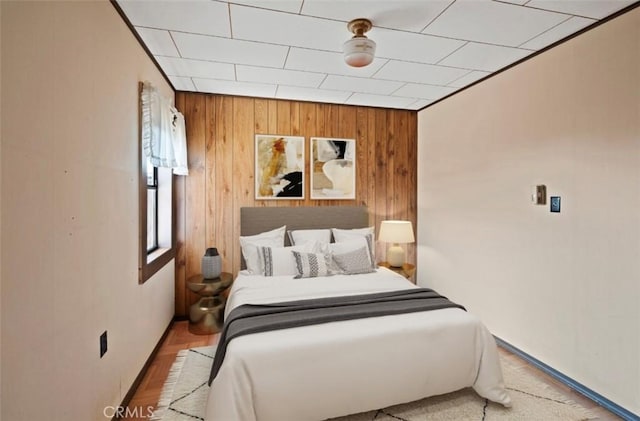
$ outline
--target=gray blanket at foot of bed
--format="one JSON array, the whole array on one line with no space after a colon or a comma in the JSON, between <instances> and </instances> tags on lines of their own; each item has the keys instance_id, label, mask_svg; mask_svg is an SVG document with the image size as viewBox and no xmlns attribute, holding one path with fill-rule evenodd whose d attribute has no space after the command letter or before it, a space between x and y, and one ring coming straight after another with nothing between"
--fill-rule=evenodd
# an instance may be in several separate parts
<instances>
[{"instance_id":1,"label":"gray blanket at foot of bed","mask_svg":"<svg viewBox=\"0 0 640 421\"><path fill-rule=\"evenodd\" d=\"M222 364L229 341L239 336L253 333L339 321L441 309L455 307L465 310L463 306L452 302L430 289L422 288L411 289L363 295L321 298L259 305L242 305L232 310L225 322L214 360L209 380L209 386L216 376Z\"/></svg>"}]
</instances>

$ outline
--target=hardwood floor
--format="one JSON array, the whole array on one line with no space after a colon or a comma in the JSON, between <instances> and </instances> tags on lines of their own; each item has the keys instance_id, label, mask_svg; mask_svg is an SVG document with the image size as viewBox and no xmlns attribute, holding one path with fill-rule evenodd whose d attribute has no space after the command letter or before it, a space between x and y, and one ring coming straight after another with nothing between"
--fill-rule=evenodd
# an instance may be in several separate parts
<instances>
[{"instance_id":1,"label":"hardwood floor","mask_svg":"<svg viewBox=\"0 0 640 421\"><path fill-rule=\"evenodd\" d=\"M211 335L196 335L188 332L188 321L175 322L141 383L129 405L129 416L123 419L131 421L148 421L147 408L151 407L155 408L170 368L174 361L177 354L180 350L195 347L217 344L219 334ZM622 419L610 412L551 377L505 349L499 348L500 354L516 366L524 370L565 397L585 407L601 420L608 421L616 421Z\"/></svg>"},{"instance_id":2,"label":"hardwood floor","mask_svg":"<svg viewBox=\"0 0 640 421\"><path fill-rule=\"evenodd\" d=\"M509 361L515 366L530 374L539 381L545 384L562 395L565 398L573 401L588 409L598 420L609 421L618 421L622 419L601 406L565 385L511 352L499 347L499 352L501 356Z\"/></svg>"},{"instance_id":3,"label":"hardwood floor","mask_svg":"<svg viewBox=\"0 0 640 421\"><path fill-rule=\"evenodd\" d=\"M129 409L123 419L130 421L148 421L149 417L149 407L155 408L170 369L179 351L185 349L216 344L218 340L219 334L209 335L195 335L188 331L188 321L176 321L173 325L166 338L149 368L135 394L128 406Z\"/></svg>"}]
</instances>

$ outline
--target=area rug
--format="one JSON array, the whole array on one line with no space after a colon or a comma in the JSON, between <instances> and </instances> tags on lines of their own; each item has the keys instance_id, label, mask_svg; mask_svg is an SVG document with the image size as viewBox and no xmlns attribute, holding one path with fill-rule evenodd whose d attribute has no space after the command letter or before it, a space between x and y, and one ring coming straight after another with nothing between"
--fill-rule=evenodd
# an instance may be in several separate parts
<instances>
[{"instance_id":1,"label":"area rug","mask_svg":"<svg viewBox=\"0 0 640 421\"><path fill-rule=\"evenodd\" d=\"M498 420L573 421L585 420L595 418L589 411L559 394L527 373L514 367L509 361L502 359L503 376L513 402L513 407L508 409L480 397L471 388L444 395L432 397L409 403L333 419L331 421L428 421L467 420L490 421ZM216 347L200 347L180 351L171 369L152 420L160 421L190 421L203 420L208 391L207 381Z\"/></svg>"}]
</instances>

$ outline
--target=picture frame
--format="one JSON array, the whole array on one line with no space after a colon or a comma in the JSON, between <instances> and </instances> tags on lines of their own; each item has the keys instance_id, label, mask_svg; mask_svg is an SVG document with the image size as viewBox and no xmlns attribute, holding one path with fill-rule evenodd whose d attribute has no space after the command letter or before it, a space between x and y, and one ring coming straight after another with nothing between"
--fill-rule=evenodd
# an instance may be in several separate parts
<instances>
[{"instance_id":1,"label":"picture frame","mask_svg":"<svg viewBox=\"0 0 640 421\"><path fill-rule=\"evenodd\" d=\"M257 134L255 138L255 200L303 200L305 196L305 138L298 136L267 135Z\"/></svg>"},{"instance_id":2,"label":"picture frame","mask_svg":"<svg viewBox=\"0 0 640 421\"><path fill-rule=\"evenodd\" d=\"M311 199L320 200L354 200L356 196L356 143L355 139L311 137L310 144Z\"/></svg>"}]
</instances>

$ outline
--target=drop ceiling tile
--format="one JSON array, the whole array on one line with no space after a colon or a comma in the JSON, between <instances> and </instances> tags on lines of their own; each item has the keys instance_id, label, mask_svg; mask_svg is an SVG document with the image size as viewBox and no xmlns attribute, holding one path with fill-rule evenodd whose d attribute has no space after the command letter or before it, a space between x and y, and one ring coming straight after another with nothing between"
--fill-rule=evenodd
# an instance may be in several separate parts
<instances>
[{"instance_id":1,"label":"drop ceiling tile","mask_svg":"<svg viewBox=\"0 0 640 421\"><path fill-rule=\"evenodd\" d=\"M456 80L448 84L448 86L459 88L464 87L468 85L489 75L491 72L477 71L472 71L467 74Z\"/></svg>"},{"instance_id":2,"label":"drop ceiling tile","mask_svg":"<svg viewBox=\"0 0 640 421\"><path fill-rule=\"evenodd\" d=\"M437 85L446 85L450 82L462 76L468 72L467 70L457 69L449 67L425 64L411 63L391 60L382 69L375 74L374 78Z\"/></svg>"},{"instance_id":3,"label":"drop ceiling tile","mask_svg":"<svg viewBox=\"0 0 640 421\"><path fill-rule=\"evenodd\" d=\"M382 27L414 32L420 32L425 26L439 15L454 0L404 0L400 2L374 1L332 0L305 0L302 10L303 15L323 17L347 22L356 18L367 18L371 20L375 27Z\"/></svg>"},{"instance_id":4,"label":"drop ceiling tile","mask_svg":"<svg viewBox=\"0 0 640 421\"><path fill-rule=\"evenodd\" d=\"M318 89L295 87L280 85L277 91L276 98L285 99L308 101L332 103L338 103L342 104L351 94L351 92L338 91L332 90Z\"/></svg>"},{"instance_id":5,"label":"drop ceiling tile","mask_svg":"<svg viewBox=\"0 0 640 421\"><path fill-rule=\"evenodd\" d=\"M520 46L522 48L537 50L541 49L576 32L595 22L596 20L574 16L561 24L543 33Z\"/></svg>"},{"instance_id":6,"label":"drop ceiling tile","mask_svg":"<svg viewBox=\"0 0 640 421\"><path fill-rule=\"evenodd\" d=\"M137 1L129 0L125 1L119 0L118 3L134 26L140 26L161 29L220 36L230 37L230 29L227 4L218 2L204 0L196 1Z\"/></svg>"},{"instance_id":7,"label":"drop ceiling tile","mask_svg":"<svg viewBox=\"0 0 640 421\"><path fill-rule=\"evenodd\" d=\"M435 102L435 100L431 100L419 99L413 103L406 107L411 110L419 110L434 102Z\"/></svg>"},{"instance_id":8,"label":"drop ceiling tile","mask_svg":"<svg viewBox=\"0 0 640 421\"><path fill-rule=\"evenodd\" d=\"M429 34L453 38L515 47L569 18L562 14L486 0L458 0L426 28L423 32Z\"/></svg>"},{"instance_id":9,"label":"drop ceiling tile","mask_svg":"<svg viewBox=\"0 0 640 421\"><path fill-rule=\"evenodd\" d=\"M333 75L329 75L321 85L321 89L328 89L366 93L384 95L388 95L395 91L403 85L403 82L369 79L371 78L362 78L342 76Z\"/></svg>"},{"instance_id":10,"label":"drop ceiling tile","mask_svg":"<svg viewBox=\"0 0 640 421\"><path fill-rule=\"evenodd\" d=\"M495 71L500 69L533 53L529 50L475 43L469 43L442 61L440 64L447 66L486 71Z\"/></svg>"},{"instance_id":11,"label":"drop ceiling tile","mask_svg":"<svg viewBox=\"0 0 640 421\"><path fill-rule=\"evenodd\" d=\"M529 1L531 0L501 0L499 1L510 3L519 5L523 5Z\"/></svg>"},{"instance_id":12,"label":"drop ceiling tile","mask_svg":"<svg viewBox=\"0 0 640 421\"><path fill-rule=\"evenodd\" d=\"M235 80L234 64L211 62L212 61L195 60L171 57L156 56L156 59L164 71L169 76L196 77L205 78L220 79Z\"/></svg>"},{"instance_id":13,"label":"drop ceiling tile","mask_svg":"<svg viewBox=\"0 0 640 421\"><path fill-rule=\"evenodd\" d=\"M465 44L465 41L456 40L416 33L412 33L388 29L374 28L368 33L369 37L377 43L376 52L376 56L384 58L388 58L423 63L434 64Z\"/></svg>"},{"instance_id":14,"label":"drop ceiling tile","mask_svg":"<svg viewBox=\"0 0 640 421\"><path fill-rule=\"evenodd\" d=\"M288 70L259 67L251 66L237 65L236 68L237 81L255 82L275 84L285 84L293 86L308 87L317 88L327 75L320 73L316 73Z\"/></svg>"},{"instance_id":15,"label":"drop ceiling tile","mask_svg":"<svg viewBox=\"0 0 640 421\"><path fill-rule=\"evenodd\" d=\"M172 76L168 76L174 88L179 91L184 91L193 92L197 90L191 78L187 77Z\"/></svg>"},{"instance_id":16,"label":"drop ceiling tile","mask_svg":"<svg viewBox=\"0 0 640 421\"><path fill-rule=\"evenodd\" d=\"M350 36L345 23L298 15L278 12L250 7L231 5L231 18L234 38L239 39L257 41L281 45L288 45L330 51L342 51L342 45Z\"/></svg>"},{"instance_id":17,"label":"drop ceiling tile","mask_svg":"<svg viewBox=\"0 0 640 421\"><path fill-rule=\"evenodd\" d=\"M525 5L528 7L533 7L548 10L571 14L597 19L602 19L627 6L635 2L632 0L573 0L569 1L565 0L532 0Z\"/></svg>"},{"instance_id":18,"label":"drop ceiling tile","mask_svg":"<svg viewBox=\"0 0 640 421\"><path fill-rule=\"evenodd\" d=\"M192 78L199 92L204 92L222 94L261 97L274 97L276 90L276 85L255 83L240 82L221 80L198 78Z\"/></svg>"},{"instance_id":19,"label":"drop ceiling tile","mask_svg":"<svg viewBox=\"0 0 640 421\"><path fill-rule=\"evenodd\" d=\"M261 65L267 67L283 67L287 53L288 47L231 39L199 35L180 33L171 33L182 57L187 58L231 63L255 65Z\"/></svg>"},{"instance_id":20,"label":"drop ceiling tile","mask_svg":"<svg viewBox=\"0 0 640 421\"><path fill-rule=\"evenodd\" d=\"M409 98L390 96L376 95L359 93L355 93L345 102L346 104L376 107L395 108L405 108L410 104L415 102L416 98Z\"/></svg>"},{"instance_id":21,"label":"drop ceiling tile","mask_svg":"<svg viewBox=\"0 0 640 421\"><path fill-rule=\"evenodd\" d=\"M168 31L136 27L136 30L151 53L155 55L160 55L178 57L179 55L178 51Z\"/></svg>"},{"instance_id":22,"label":"drop ceiling tile","mask_svg":"<svg viewBox=\"0 0 640 421\"><path fill-rule=\"evenodd\" d=\"M409 97L424 99L435 100L450 94L457 90L456 88L421 84L409 83L393 93L394 96Z\"/></svg>"},{"instance_id":23,"label":"drop ceiling tile","mask_svg":"<svg viewBox=\"0 0 640 421\"><path fill-rule=\"evenodd\" d=\"M263 0L230 0L229 3L245 5L249 6L253 6L265 9L276 10L292 13L299 13L302 6L302 0L271 0L267 1Z\"/></svg>"},{"instance_id":24,"label":"drop ceiling tile","mask_svg":"<svg viewBox=\"0 0 640 421\"><path fill-rule=\"evenodd\" d=\"M370 77L384 65L388 61L377 57L369 66L358 68L350 67L344 61L342 53L329 52L297 48L291 48L287 58L285 68L290 69L341 75L361 77Z\"/></svg>"}]
</instances>

